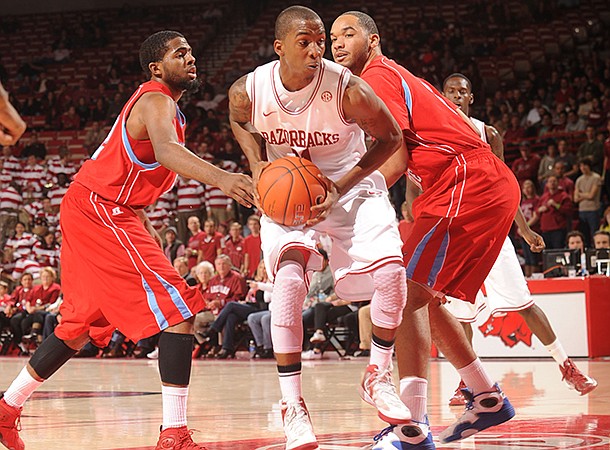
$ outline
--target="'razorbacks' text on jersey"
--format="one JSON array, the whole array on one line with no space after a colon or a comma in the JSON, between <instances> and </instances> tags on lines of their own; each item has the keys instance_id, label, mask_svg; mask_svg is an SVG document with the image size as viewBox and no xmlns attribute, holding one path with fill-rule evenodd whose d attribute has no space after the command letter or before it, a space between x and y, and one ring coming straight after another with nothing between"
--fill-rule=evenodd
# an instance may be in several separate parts
<instances>
[{"instance_id":1,"label":"'razorbacks' text on jersey","mask_svg":"<svg viewBox=\"0 0 610 450\"><path fill-rule=\"evenodd\" d=\"M308 86L296 92L290 92L285 89L280 78L278 60L259 67L247 76L246 89L252 103L252 124L267 142L267 157L271 161L290 154L296 154L311 160L329 178L335 181L356 165L366 151L363 130L355 123L348 123L343 114L342 100L351 75L350 71L335 63L322 58L319 71Z\"/></svg>"},{"instance_id":2,"label":"'razorbacks' text on jersey","mask_svg":"<svg viewBox=\"0 0 610 450\"><path fill-rule=\"evenodd\" d=\"M153 203L161 195L170 189L175 181L177 175L156 161L151 140L135 140L127 133L126 122L134 103L144 94L150 92L159 92L171 97L169 89L159 82L149 81L140 86L123 108L109 134L88 162L84 163L75 180L105 199L119 204L137 208L143 208ZM176 115L173 121L179 142L184 144L186 119L176 104Z\"/></svg>"}]
</instances>

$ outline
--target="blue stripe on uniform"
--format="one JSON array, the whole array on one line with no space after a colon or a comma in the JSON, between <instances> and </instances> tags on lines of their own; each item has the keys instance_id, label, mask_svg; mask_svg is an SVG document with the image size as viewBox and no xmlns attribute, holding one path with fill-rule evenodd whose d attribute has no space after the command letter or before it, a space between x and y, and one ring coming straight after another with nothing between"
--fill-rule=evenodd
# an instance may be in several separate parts
<instances>
[{"instance_id":1,"label":"blue stripe on uniform","mask_svg":"<svg viewBox=\"0 0 610 450\"><path fill-rule=\"evenodd\" d=\"M403 78L402 81L402 85L405 95L405 103L409 112L409 116L412 117L412 96L409 87L407 83Z\"/></svg>"},{"instance_id":2,"label":"blue stripe on uniform","mask_svg":"<svg viewBox=\"0 0 610 450\"><path fill-rule=\"evenodd\" d=\"M148 304L151 311L154 315L159 328L162 330L168 327L169 325L167 321L159 307L155 294L150 286L142 275L142 283L144 288L146 292Z\"/></svg>"},{"instance_id":3,"label":"blue stripe on uniform","mask_svg":"<svg viewBox=\"0 0 610 450\"><path fill-rule=\"evenodd\" d=\"M126 120L122 124L122 138L123 144L126 150L131 161L145 169L154 169L160 166L160 163L157 162L149 164L141 162L136 156L130 144L127 134L126 125Z\"/></svg>"},{"instance_id":4,"label":"blue stripe on uniform","mask_svg":"<svg viewBox=\"0 0 610 450\"><path fill-rule=\"evenodd\" d=\"M406 272L407 278L412 279L415 268L416 268L428 242L434 233L438 225L437 224L426 234L417 246L414 253L409 262L407 266Z\"/></svg>"},{"instance_id":5,"label":"blue stripe on uniform","mask_svg":"<svg viewBox=\"0 0 610 450\"><path fill-rule=\"evenodd\" d=\"M188 319L194 315L189 308L177 289L157 274L153 272L159 281L169 294L172 301L181 314L184 319Z\"/></svg>"},{"instance_id":6,"label":"blue stripe on uniform","mask_svg":"<svg viewBox=\"0 0 610 450\"><path fill-rule=\"evenodd\" d=\"M444 237L438 252L435 258L434 263L428 278L428 286L432 287L436 282L437 277L443 265L446 255L449 239L449 233L447 229Z\"/></svg>"}]
</instances>

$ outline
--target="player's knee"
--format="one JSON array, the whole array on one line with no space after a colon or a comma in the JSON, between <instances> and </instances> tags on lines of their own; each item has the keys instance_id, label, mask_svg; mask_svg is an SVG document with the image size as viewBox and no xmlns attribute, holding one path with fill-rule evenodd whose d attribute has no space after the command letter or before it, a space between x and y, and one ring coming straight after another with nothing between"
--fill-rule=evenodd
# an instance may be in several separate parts
<instances>
[{"instance_id":1,"label":"player's knee","mask_svg":"<svg viewBox=\"0 0 610 450\"><path fill-rule=\"evenodd\" d=\"M406 304L407 298L406 276L404 268L400 264L392 263L381 267L373 273L373 279L375 290L371 304L371 318L374 325L384 328L395 328L400 324L402 317L402 312Z\"/></svg>"},{"instance_id":2,"label":"player's knee","mask_svg":"<svg viewBox=\"0 0 610 450\"><path fill-rule=\"evenodd\" d=\"M282 263L275 278L273 294L272 295L272 324L279 327L291 327L300 324L302 320L301 315L303 302L307 293L304 278L303 269L299 264L293 263Z\"/></svg>"}]
</instances>

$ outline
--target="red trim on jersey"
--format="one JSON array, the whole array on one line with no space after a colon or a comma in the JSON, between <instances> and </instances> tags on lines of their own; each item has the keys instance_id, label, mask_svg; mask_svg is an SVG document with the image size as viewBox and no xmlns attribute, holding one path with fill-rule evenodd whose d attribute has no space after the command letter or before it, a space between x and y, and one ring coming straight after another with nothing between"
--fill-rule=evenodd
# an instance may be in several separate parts
<instances>
[{"instance_id":1,"label":"red trim on jersey","mask_svg":"<svg viewBox=\"0 0 610 450\"><path fill-rule=\"evenodd\" d=\"M271 71L271 81L272 89L276 102L282 111L283 111L290 115L296 116L301 114L308 109L308 108L313 102L321 84L322 83L323 75L325 68L322 60L320 67L316 84L312 93L306 104L298 112L294 112L287 109L282 103L276 88L275 79L275 69L280 62L275 63Z\"/></svg>"},{"instance_id":2,"label":"red trim on jersey","mask_svg":"<svg viewBox=\"0 0 610 450\"><path fill-rule=\"evenodd\" d=\"M340 76L339 81L337 88L337 101L336 99L338 113L341 120L344 124L349 126L353 124L348 123L344 115L342 105L343 101L342 88L343 80L348 73L347 69L343 69Z\"/></svg>"}]
</instances>

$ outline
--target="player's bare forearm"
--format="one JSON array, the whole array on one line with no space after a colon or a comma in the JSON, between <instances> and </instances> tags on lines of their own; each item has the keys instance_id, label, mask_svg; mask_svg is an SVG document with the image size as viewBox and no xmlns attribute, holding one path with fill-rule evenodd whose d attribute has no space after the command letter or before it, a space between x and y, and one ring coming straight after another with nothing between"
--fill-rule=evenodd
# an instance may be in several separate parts
<instances>
[{"instance_id":1,"label":"player's bare forearm","mask_svg":"<svg viewBox=\"0 0 610 450\"><path fill-rule=\"evenodd\" d=\"M15 144L26 130L26 125L25 123L10 102L8 94L0 82L0 145L4 145L6 146Z\"/></svg>"},{"instance_id":2,"label":"player's bare forearm","mask_svg":"<svg viewBox=\"0 0 610 450\"><path fill-rule=\"evenodd\" d=\"M343 99L343 108L346 119L357 123L363 131L373 139L373 143L356 166L340 179L336 183L340 193L343 194L365 177L382 166L399 148L402 142L402 134L398 125L385 105L377 96L369 85L357 77L352 76Z\"/></svg>"},{"instance_id":3,"label":"player's bare forearm","mask_svg":"<svg viewBox=\"0 0 610 450\"><path fill-rule=\"evenodd\" d=\"M403 140L402 144L396 152L388 159L383 163L379 170L384 177L388 188L395 184L406 171L408 166L409 156L408 150L406 146L406 142Z\"/></svg>"},{"instance_id":4,"label":"player's bare forearm","mask_svg":"<svg viewBox=\"0 0 610 450\"><path fill-rule=\"evenodd\" d=\"M486 125L485 129L487 140L491 147L492 151L497 157L503 161L505 161L504 156L504 147L502 138L500 134L494 127Z\"/></svg>"}]
</instances>

